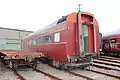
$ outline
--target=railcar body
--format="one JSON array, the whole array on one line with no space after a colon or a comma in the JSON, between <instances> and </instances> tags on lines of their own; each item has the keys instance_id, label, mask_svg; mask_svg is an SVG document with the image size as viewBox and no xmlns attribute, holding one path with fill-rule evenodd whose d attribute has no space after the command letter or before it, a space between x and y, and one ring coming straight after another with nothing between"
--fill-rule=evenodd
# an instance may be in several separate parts
<instances>
[{"instance_id":1,"label":"railcar body","mask_svg":"<svg viewBox=\"0 0 120 80\"><path fill-rule=\"evenodd\" d=\"M102 38L103 44L103 45L102 49L103 47L102 51L105 53L103 54L110 55L120 55L120 34L114 34L112 35L106 36Z\"/></svg>"},{"instance_id":2,"label":"railcar body","mask_svg":"<svg viewBox=\"0 0 120 80\"><path fill-rule=\"evenodd\" d=\"M103 34L99 33L99 42L100 48L100 52L102 52L102 46L103 42L102 39L102 35Z\"/></svg>"},{"instance_id":3,"label":"railcar body","mask_svg":"<svg viewBox=\"0 0 120 80\"><path fill-rule=\"evenodd\" d=\"M36 32L26 37L22 40L22 47L24 50L40 52L45 53L45 55L53 60L53 65L59 66L63 66L63 64L69 66L78 66L86 64L90 64L92 61L92 55L97 56L99 55L99 48L100 50L99 41L99 29L98 24L95 18L92 14L85 12L78 12L80 13L75 12L70 14L66 16L65 16L60 19L55 23L48 26L47 27L47 28L39 30Z\"/></svg>"}]
</instances>

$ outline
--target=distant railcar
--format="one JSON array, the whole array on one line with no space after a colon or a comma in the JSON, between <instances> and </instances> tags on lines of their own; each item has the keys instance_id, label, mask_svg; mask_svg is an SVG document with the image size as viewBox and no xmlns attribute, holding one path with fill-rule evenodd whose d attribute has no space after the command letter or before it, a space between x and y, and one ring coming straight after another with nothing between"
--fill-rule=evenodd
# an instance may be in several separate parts
<instances>
[{"instance_id":1,"label":"distant railcar","mask_svg":"<svg viewBox=\"0 0 120 80\"><path fill-rule=\"evenodd\" d=\"M98 24L95 18L92 14L85 12L75 12L65 16L64 16L56 22L50 25L43 29L39 30L36 32L26 37L22 40L22 48L25 50L39 52L45 53L46 57L50 59L51 60L53 65L59 67L79 66L83 65L87 65L91 64L93 55L94 56L99 56L99 48L100 50L99 41L100 43L99 34L99 29Z\"/></svg>"},{"instance_id":2,"label":"distant railcar","mask_svg":"<svg viewBox=\"0 0 120 80\"><path fill-rule=\"evenodd\" d=\"M120 53L120 34L112 34L114 35L104 36L102 39L103 43L102 48L103 53L106 55L118 55L119 57Z\"/></svg>"},{"instance_id":3,"label":"distant railcar","mask_svg":"<svg viewBox=\"0 0 120 80\"><path fill-rule=\"evenodd\" d=\"M99 33L99 42L100 48L100 52L102 52L102 46L103 42L102 39L102 35L103 34Z\"/></svg>"}]
</instances>

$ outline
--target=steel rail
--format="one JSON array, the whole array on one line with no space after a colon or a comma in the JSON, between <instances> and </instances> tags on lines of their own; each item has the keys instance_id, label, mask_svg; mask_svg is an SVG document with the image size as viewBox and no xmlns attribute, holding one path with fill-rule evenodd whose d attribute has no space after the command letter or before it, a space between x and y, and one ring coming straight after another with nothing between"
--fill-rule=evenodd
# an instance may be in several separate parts
<instances>
[{"instance_id":1,"label":"steel rail","mask_svg":"<svg viewBox=\"0 0 120 80\"><path fill-rule=\"evenodd\" d=\"M92 62L102 64L108 65L120 67L120 65L114 64L115 63L110 63L98 61L96 61L96 60Z\"/></svg>"},{"instance_id":2,"label":"steel rail","mask_svg":"<svg viewBox=\"0 0 120 80\"><path fill-rule=\"evenodd\" d=\"M95 80L95 79L82 75L78 73L73 72L69 70L66 70L60 69L56 67L49 65L52 67L58 70L63 71L65 72L73 75L76 76L89 80Z\"/></svg>"},{"instance_id":3,"label":"steel rail","mask_svg":"<svg viewBox=\"0 0 120 80\"><path fill-rule=\"evenodd\" d=\"M75 76L77 76L81 78L83 78L89 80L96 80L94 79L89 77L76 73L69 70L67 70L61 69L51 65L48 65L58 70L63 71L67 73L71 74Z\"/></svg>"},{"instance_id":4,"label":"steel rail","mask_svg":"<svg viewBox=\"0 0 120 80\"><path fill-rule=\"evenodd\" d=\"M16 71L12 69L16 75L17 75L20 80L27 80L25 78Z\"/></svg>"},{"instance_id":5,"label":"steel rail","mask_svg":"<svg viewBox=\"0 0 120 80\"><path fill-rule=\"evenodd\" d=\"M120 62L116 61L113 61L110 59L99 58L99 60L111 62L118 63L120 64Z\"/></svg>"},{"instance_id":6,"label":"steel rail","mask_svg":"<svg viewBox=\"0 0 120 80\"><path fill-rule=\"evenodd\" d=\"M79 77L89 80L96 80L94 79L83 75L70 71L64 71L66 72Z\"/></svg>"},{"instance_id":7,"label":"steel rail","mask_svg":"<svg viewBox=\"0 0 120 80\"><path fill-rule=\"evenodd\" d=\"M32 67L30 68L32 68L37 72L38 72L44 75L49 77L50 78L54 80L64 80L57 77L45 72L38 69L36 69Z\"/></svg>"},{"instance_id":8,"label":"steel rail","mask_svg":"<svg viewBox=\"0 0 120 80\"><path fill-rule=\"evenodd\" d=\"M106 73L94 70L88 69L86 69L86 70L94 72L100 74L105 75L111 77L118 79L120 79L120 76L118 76Z\"/></svg>"},{"instance_id":9,"label":"steel rail","mask_svg":"<svg viewBox=\"0 0 120 80\"><path fill-rule=\"evenodd\" d=\"M111 59L116 60L120 60L120 58L113 57L105 56L100 56L100 58Z\"/></svg>"},{"instance_id":10,"label":"steel rail","mask_svg":"<svg viewBox=\"0 0 120 80\"><path fill-rule=\"evenodd\" d=\"M120 69L113 68L105 66L94 64L92 65L100 68L108 69L109 70L113 70L120 71Z\"/></svg>"}]
</instances>

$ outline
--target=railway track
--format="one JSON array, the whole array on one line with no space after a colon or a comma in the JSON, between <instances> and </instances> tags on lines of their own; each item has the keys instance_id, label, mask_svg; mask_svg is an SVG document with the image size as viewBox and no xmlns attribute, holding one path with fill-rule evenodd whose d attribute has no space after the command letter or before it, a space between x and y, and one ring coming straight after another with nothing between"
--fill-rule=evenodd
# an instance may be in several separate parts
<instances>
[{"instance_id":1,"label":"railway track","mask_svg":"<svg viewBox=\"0 0 120 80\"><path fill-rule=\"evenodd\" d=\"M46 76L47 76L54 80L62 80L62 79L52 75L42 71L38 69L34 69L33 67L34 70L43 74Z\"/></svg>"},{"instance_id":2,"label":"railway track","mask_svg":"<svg viewBox=\"0 0 120 80\"><path fill-rule=\"evenodd\" d=\"M72 80L81 80L79 79L86 80L94 80L94 79L84 76L83 75L72 72L66 71L62 71L62 72L59 70L54 71L54 73L52 74L51 75L52 71L48 72L44 70L40 69L42 68L38 69L34 69L33 71L32 67L30 68L24 68L15 70L11 69L9 70L12 70L16 76L15 75L16 79L14 79L17 80L17 79L20 80L40 80L38 79L47 80L65 80L63 79ZM38 76L43 76L42 78L41 77L36 77ZM48 77L44 79L44 78L43 77L44 77ZM46 68L49 70L51 69ZM54 68L52 69L54 70ZM43 69L43 66L42 67ZM36 75L37 73L37 76ZM66 76L68 77L65 77Z\"/></svg>"},{"instance_id":3,"label":"railway track","mask_svg":"<svg viewBox=\"0 0 120 80\"><path fill-rule=\"evenodd\" d=\"M100 58L109 59L116 60L120 60L120 58L113 57L107 56L100 56Z\"/></svg>"},{"instance_id":4,"label":"railway track","mask_svg":"<svg viewBox=\"0 0 120 80\"><path fill-rule=\"evenodd\" d=\"M100 74L102 74L107 76L109 76L117 79L120 79L120 65L118 61L119 60L119 58L114 58L114 57L106 57L106 56L101 56L101 58L97 60L95 60L93 61L93 67L95 67L98 68L98 70L95 70L94 68L93 69L86 69L90 71L95 72ZM102 69L102 70L99 70ZM100 69L99 69L100 68Z\"/></svg>"},{"instance_id":5,"label":"railway track","mask_svg":"<svg viewBox=\"0 0 120 80\"><path fill-rule=\"evenodd\" d=\"M84 72L86 72L86 71L83 70L81 70L78 68L78 71L80 71L80 73L79 72L77 73L77 71L74 71L74 70L61 70L62 71L71 75L71 74L75 76L81 77L80 78L84 78L82 80L85 79L85 80L96 80L97 77L99 77L101 75L100 73L95 74L96 72L94 72L92 71L95 74L94 76L96 75L99 75L97 77L90 77L90 76L88 76L88 75L91 74L91 70L87 69L87 73L88 75L85 74L83 75ZM106 77L112 77L104 74L102 74L102 76L106 76ZM57 69L57 70L60 70L60 69L52 66L51 67ZM90 73L88 74L88 73ZM113 77L113 78L115 78ZM82 73L81 73L82 72ZM104 80L104 79L103 80Z\"/></svg>"},{"instance_id":6,"label":"railway track","mask_svg":"<svg viewBox=\"0 0 120 80\"><path fill-rule=\"evenodd\" d=\"M106 62L102 60L101 60L97 62L97 59L95 62L94 60L93 67L88 68L85 70L79 70L81 69L73 70L62 70L55 68L52 67L46 64L40 63L38 66L38 68L33 70L31 66L30 71L29 69L25 70L26 69L20 70L19 69L16 71L13 70L16 75L17 75L20 80L40 80L38 79L47 80L81 80L79 79L84 80L110 80L108 79L120 80L120 71L116 70L115 70L114 66L115 68L118 63L115 65L113 65L114 63L106 61ZM109 72L112 70L118 72L118 74L116 74ZM110 68L111 65L114 68ZM112 65L109 64L111 63ZM30 77L32 78L29 78Z\"/></svg>"},{"instance_id":7,"label":"railway track","mask_svg":"<svg viewBox=\"0 0 120 80\"><path fill-rule=\"evenodd\" d=\"M35 69L33 70L44 75L48 77L53 80L63 80L63 77L62 79L60 78L61 76L60 77L58 76L56 76L50 73L42 71L43 70L37 69L36 69L30 66L30 68L31 68ZM88 80L94 80L94 79L84 76L80 74L75 73L71 71L62 71L68 74L68 76L72 76L70 75L74 76L78 76L78 80L81 78L84 78L81 80L85 80L83 79ZM24 74L22 74L18 72L13 70L16 75L17 75L20 80L29 80L27 79L22 76ZM61 71L56 68L57 70L57 72L58 70L60 75L62 75L60 73ZM74 79L76 79L75 77ZM73 80L72 78L71 80ZM64 79L65 79L65 78L64 77ZM33 80L34 80L34 79L33 78ZM36 80L36 79L35 78L35 80Z\"/></svg>"},{"instance_id":8,"label":"railway track","mask_svg":"<svg viewBox=\"0 0 120 80\"><path fill-rule=\"evenodd\" d=\"M29 70L27 69L27 70L24 69L24 70L18 70L18 71L15 71L13 70L15 74L16 74L20 80L39 80L39 79L42 79L42 80L63 80L46 72L42 71L38 69L35 69L33 68L34 70ZM26 72L27 72L27 75L26 75ZM32 73L32 75L30 73ZM37 76L36 75L37 74ZM33 76L31 77L31 76ZM32 68L32 67L31 67ZM45 78L46 77L46 78Z\"/></svg>"},{"instance_id":9,"label":"railway track","mask_svg":"<svg viewBox=\"0 0 120 80\"><path fill-rule=\"evenodd\" d=\"M94 79L80 74L78 74L74 72L70 71L62 70L64 72L68 74L68 75L77 76L80 78L78 80L81 78L84 78L81 80L85 80L83 79L88 80L94 80ZM34 70L43 74L46 76L50 77L52 80L64 80L60 78L56 76L54 76L54 75L50 73L50 74L47 72L43 72L43 71L39 69L34 69L33 67ZM56 68L55 67L54 68L58 70L56 71L58 71L62 72L60 70ZM32 68L32 67L31 66L31 68ZM61 76L60 75L60 77L61 77ZM72 79L71 78L71 80L72 80Z\"/></svg>"},{"instance_id":10,"label":"railway track","mask_svg":"<svg viewBox=\"0 0 120 80\"><path fill-rule=\"evenodd\" d=\"M81 74L76 73L72 71L64 71L70 74L72 74L76 76L78 76L88 80L95 80L92 78L88 77Z\"/></svg>"},{"instance_id":11,"label":"railway track","mask_svg":"<svg viewBox=\"0 0 120 80\"><path fill-rule=\"evenodd\" d=\"M6 67L1 61L0 64L0 80L18 80L22 80L22 77L21 79L19 78L21 77L17 76L16 75L20 74L13 71L10 69L6 68Z\"/></svg>"},{"instance_id":12,"label":"railway track","mask_svg":"<svg viewBox=\"0 0 120 80\"><path fill-rule=\"evenodd\" d=\"M94 60L93 67L89 69L90 68L85 69L87 70L87 74L88 73L94 72L91 74L95 74L95 75L91 77L92 76L88 76L84 74L83 76L84 71L83 73L78 72L73 70L74 71L70 70L72 71L65 70L61 70L57 68L56 69L55 67L56 71L53 71L56 73L53 73L50 71L46 71L48 70L47 69L43 69L41 69L45 67L42 66L42 68L34 69L36 72L43 74L43 75L48 77L53 80L59 80L68 79L60 76L57 75L62 75L63 76L61 72L61 71L65 73L63 74L68 73L66 74L73 77L74 75L74 77L77 76L78 80L79 80L79 78L87 80L96 80L98 77L95 76L98 75L100 76L101 75L111 79L114 78L112 79L119 80L120 78L120 76L119 75L115 75L110 73L107 73L108 70L113 70L120 71L119 69L117 69L109 67L108 66L112 66L117 67L115 66L119 67L120 66L116 64L111 62L111 63L107 61L105 62L101 60L102 61L96 60ZM20 79L21 78L21 80L27 80L19 75L21 74L17 73L17 77L18 75ZM99 70L99 68L106 69L103 71L104 70ZM94 67L98 68L96 69L92 68ZM46 65L49 66L47 64L43 64L46 66ZM107 66L103 66L105 65L109 65ZM48 69L49 70L53 70L52 69ZM56 74L57 71L59 72L57 73ZM104 65L100 65L103 64L104 64ZM104 78L103 76L102 78ZM74 79L76 79L75 77ZM71 80L73 80L72 78ZM41 64L40 65L41 67Z\"/></svg>"},{"instance_id":13,"label":"railway track","mask_svg":"<svg viewBox=\"0 0 120 80\"><path fill-rule=\"evenodd\" d=\"M107 66L99 64L93 63L93 66L105 69L109 70L113 70L120 71L120 69L111 67L112 66Z\"/></svg>"},{"instance_id":14,"label":"railway track","mask_svg":"<svg viewBox=\"0 0 120 80\"><path fill-rule=\"evenodd\" d=\"M108 65L116 67L120 67L120 64L119 63L115 63L106 61L96 60L92 61L95 63L96 63Z\"/></svg>"},{"instance_id":15,"label":"railway track","mask_svg":"<svg viewBox=\"0 0 120 80\"><path fill-rule=\"evenodd\" d=\"M39 67L38 66L39 71L40 69L48 73L57 77L62 78L62 80L93 80L93 79L80 74L75 73L70 71L58 69L58 68L51 66L50 66L47 64L41 63ZM42 67L41 68L41 66L42 66Z\"/></svg>"},{"instance_id":16,"label":"railway track","mask_svg":"<svg viewBox=\"0 0 120 80\"><path fill-rule=\"evenodd\" d=\"M20 80L26 80L21 74L16 71L12 69L15 74L16 75L17 75Z\"/></svg>"},{"instance_id":17,"label":"railway track","mask_svg":"<svg viewBox=\"0 0 120 80\"><path fill-rule=\"evenodd\" d=\"M108 59L103 58L99 58L99 60L111 62L120 64L120 61L116 60Z\"/></svg>"},{"instance_id":18,"label":"railway track","mask_svg":"<svg viewBox=\"0 0 120 80\"><path fill-rule=\"evenodd\" d=\"M120 71L120 58L110 57L106 56L102 56L98 59L100 60L96 60L93 62L106 65L111 66L116 68L114 69L119 68L116 70Z\"/></svg>"},{"instance_id":19,"label":"railway track","mask_svg":"<svg viewBox=\"0 0 120 80\"><path fill-rule=\"evenodd\" d=\"M86 69L85 71L73 70L75 73L80 74L81 74L90 78L93 80L113 80L111 79L115 80L119 80L120 78L117 76L111 75L107 73L103 72L101 72L97 69Z\"/></svg>"},{"instance_id":20,"label":"railway track","mask_svg":"<svg viewBox=\"0 0 120 80\"><path fill-rule=\"evenodd\" d=\"M82 78L86 80L97 80L95 79L100 80L109 80L110 79L119 80L120 77L119 76L113 75L103 72L97 71L99 70L94 70L87 68L86 70L82 70L78 69L77 71L73 70L70 71L66 70L61 70L63 72L67 73L71 75L78 76L80 78ZM52 66L52 68L54 68L59 71L60 71L60 69L56 68ZM90 74L94 74L95 75L90 76L89 77ZM105 76L107 79L104 79ZM98 79L101 78L103 79ZM74 79L70 79L73 80L74 80ZM92 68L92 67L91 66L91 68ZM107 68L107 70L108 70L108 69ZM50 72L50 74L51 74L51 73ZM60 74L60 73L59 72L59 74ZM97 75L97 76L96 77L96 75ZM77 79L75 79L75 80L76 80ZM88 74L88 73L89 73L89 74Z\"/></svg>"},{"instance_id":21,"label":"railway track","mask_svg":"<svg viewBox=\"0 0 120 80\"><path fill-rule=\"evenodd\" d=\"M106 72L101 71L92 69L88 69L86 70L90 71L100 74L111 77L111 78L115 78L119 80L120 78L119 74L118 76L116 75L110 74Z\"/></svg>"}]
</instances>

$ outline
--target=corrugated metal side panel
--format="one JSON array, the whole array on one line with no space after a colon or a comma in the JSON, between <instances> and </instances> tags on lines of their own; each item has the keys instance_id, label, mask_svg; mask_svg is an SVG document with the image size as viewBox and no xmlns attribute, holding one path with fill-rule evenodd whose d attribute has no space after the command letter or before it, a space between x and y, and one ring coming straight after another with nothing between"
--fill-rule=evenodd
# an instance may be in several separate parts
<instances>
[{"instance_id":1,"label":"corrugated metal side panel","mask_svg":"<svg viewBox=\"0 0 120 80\"><path fill-rule=\"evenodd\" d=\"M6 44L5 47L7 49L9 49L20 50L20 44Z\"/></svg>"}]
</instances>

